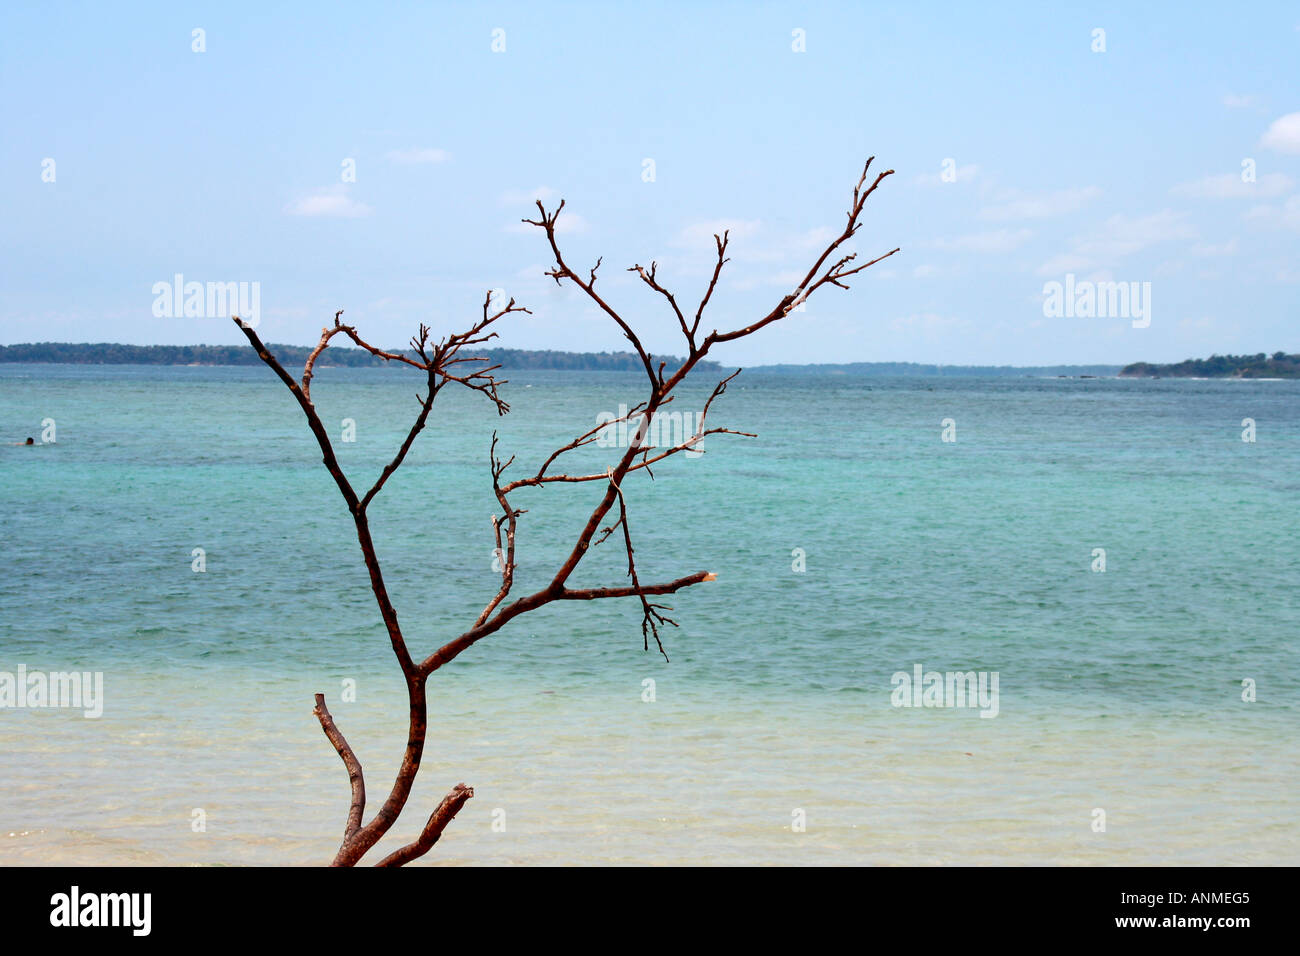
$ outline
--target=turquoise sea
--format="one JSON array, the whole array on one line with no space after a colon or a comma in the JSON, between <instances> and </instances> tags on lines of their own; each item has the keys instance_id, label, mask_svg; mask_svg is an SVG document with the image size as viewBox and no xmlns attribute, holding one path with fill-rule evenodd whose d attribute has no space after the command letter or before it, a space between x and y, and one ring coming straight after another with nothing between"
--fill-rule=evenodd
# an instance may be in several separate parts
<instances>
[{"instance_id":1,"label":"turquoise sea","mask_svg":"<svg viewBox=\"0 0 1300 956\"><path fill-rule=\"evenodd\" d=\"M563 604L518 619L433 676L427 757L407 814L377 851L412 837L445 790L464 780L477 794L422 863L1300 864L1299 610L1300 382L913 378L780 375L754 370L735 380L709 420L759 437L710 436L700 458L681 457L624 483L643 581L710 569L719 579L670 598L682 628L665 633L671 663L643 649L635 601ZM364 764L373 805L388 788L405 734L405 699L344 507L292 397L266 368L2 366L0 382L0 670L103 672L103 718L68 709L0 708L0 864L323 864L334 854L347 809L347 776L310 712L320 691ZM533 371L509 374L510 415L499 420L481 396L444 391L408 460L370 509L375 539L409 644L420 655L462 632L495 591L488 446L494 428L517 473L641 394L636 374ZM414 413L418 375L385 369L320 369L312 390L345 467L361 485L391 457ZM519 594L548 579L602 490L594 483L521 493ZM998 673L998 716L960 707L893 707L892 674L924 670ZM581 566L574 584L624 584L616 537ZM16 447L46 420L55 421L56 444ZM674 407L696 410L713 382L703 377ZM574 457L600 471L614 450L593 448ZM341 442L344 418L355 421L355 442ZM1256 422L1256 441L1241 440L1245 418ZM943 419L955 422L956 441L942 441Z\"/></svg>"}]
</instances>

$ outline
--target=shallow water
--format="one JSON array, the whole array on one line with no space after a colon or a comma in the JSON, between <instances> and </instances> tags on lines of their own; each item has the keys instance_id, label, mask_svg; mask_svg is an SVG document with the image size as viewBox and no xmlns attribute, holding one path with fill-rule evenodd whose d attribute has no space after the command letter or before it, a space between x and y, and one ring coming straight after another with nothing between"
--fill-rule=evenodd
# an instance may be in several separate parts
<instances>
[{"instance_id":1,"label":"shallow water","mask_svg":"<svg viewBox=\"0 0 1300 956\"><path fill-rule=\"evenodd\" d=\"M429 754L398 837L411 838L444 791L462 779L477 791L426 863L1299 863L1297 719L1300 552L1295 519L1300 479L1300 382L794 377L745 372L716 404L712 423L759 433L758 439L711 435L702 458L679 458L626 485L643 581L712 569L720 578L671 599L682 627L664 635L672 662L642 651L636 603L607 601L548 608L515 621L432 678ZM0 709L0 863L316 864L333 855L347 809L346 775L311 714L312 694L321 691L364 764L374 805L392 779L404 733L404 697L344 509L292 398L263 368L0 366L0 423L9 442L57 422L57 445L0 448L0 669L103 671L106 703L99 721L69 709ZM639 395L636 375L532 372L511 374L512 414L499 420L476 395L441 394L429 429L370 512L390 589L413 650L424 653L463 630L494 591L487 449L493 427L521 470ZM344 465L359 485L391 456L413 414L416 380L395 370L321 369L312 389ZM600 491L593 483L521 494L519 594L548 579ZM892 707L891 676L919 664L927 670L998 672L999 710ZM576 584L623 583L616 538L583 562ZM676 406L691 411L707 397L704 383ZM600 471L612 451L594 448L582 461ZM338 442L343 418L356 420L356 442ZM1257 442L1241 441L1244 417L1257 421ZM957 441L941 442L942 419L956 420ZM192 548L206 549L206 572L192 571ZM1095 548L1106 549L1106 573L1092 572ZM1243 679L1256 681L1258 700L1243 702ZM340 700L344 680L356 681L357 701ZM792 570L794 548L806 551L806 572Z\"/></svg>"}]
</instances>

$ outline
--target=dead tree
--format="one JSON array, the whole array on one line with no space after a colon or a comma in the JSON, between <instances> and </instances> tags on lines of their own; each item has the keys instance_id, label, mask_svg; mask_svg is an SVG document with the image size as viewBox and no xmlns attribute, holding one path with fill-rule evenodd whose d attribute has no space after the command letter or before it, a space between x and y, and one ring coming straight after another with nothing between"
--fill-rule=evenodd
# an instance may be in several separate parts
<instances>
[{"instance_id":1,"label":"dead tree","mask_svg":"<svg viewBox=\"0 0 1300 956\"><path fill-rule=\"evenodd\" d=\"M854 189L844 228L824 249L798 285L761 318L738 329L701 333L701 323L727 259L728 232L715 236L716 259L708 285L693 315L683 311L674 294L660 284L655 263L628 269L671 308L687 348L686 360L666 377L664 360L657 364L633 328L596 288L599 260L583 277L567 263L557 243L556 226L564 201L551 213L538 201L538 218L522 220L543 231L556 263L546 274L558 283L571 282L616 324L638 357L647 379L646 398L621 417L582 434L550 455L534 473L505 482L502 477L515 458L499 459L495 432L489 449L490 473L500 513L491 520L503 571L498 590L467 630L419 661L412 655L387 590L369 528L367 508L401 464L427 421L438 391L452 382L481 393L503 416L510 408L498 391L504 383L483 358L464 353L497 336L491 327L508 314L528 311L511 299L502 307L495 306L490 292L483 302L481 317L466 331L431 342L429 328L422 324L409 352L387 352L366 342L335 313L296 381L268 350L252 327L234 318L261 359L277 374L298 401L352 518L376 602L407 686L409 709L408 739L396 779L379 811L366 823L366 791L361 763L334 721L321 694L316 694L314 713L350 775L351 800L341 845L331 865L354 866L389 831L406 805L423 756L427 732L426 685L433 673L516 617L554 602L634 597L640 604L644 650L652 637L662 654L661 625L678 626L666 613L673 608L654 599L717 577L702 570L665 582L643 582L638 575L622 482L632 472L644 471L675 454L695 448L708 434L748 434L704 425L712 405L739 371L719 381L704 405L694 434L675 446L655 447L645 443L652 416L674 399L674 391L714 346L749 336L785 317L825 284L847 289L846 280L896 252L898 248L863 263L841 249L858 231L866 200L893 170L881 171L868 186L869 158ZM334 337L341 334L357 346L389 362L404 363L424 373L426 390L405 440L371 486L360 494L341 468L309 393L315 364ZM544 588L512 600L517 524L523 512L512 503L511 495L552 483L595 484L601 494L569 553ZM602 472L571 475L551 469L564 454L598 441L602 429L626 421L634 435L615 463ZM626 551L628 585L574 588L568 583L586 553L617 532ZM427 853L474 791L459 783L441 801L415 839L381 859L378 866L400 866Z\"/></svg>"}]
</instances>

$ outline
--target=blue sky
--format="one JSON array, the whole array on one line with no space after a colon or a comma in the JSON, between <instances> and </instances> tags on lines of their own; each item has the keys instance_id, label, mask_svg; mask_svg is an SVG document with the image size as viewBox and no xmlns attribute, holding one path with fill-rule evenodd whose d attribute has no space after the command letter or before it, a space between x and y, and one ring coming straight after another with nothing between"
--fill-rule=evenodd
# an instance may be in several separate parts
<instances>
[{"instance_id":1,"label":"blue sky","mask_svg":"<svg viewBox=\"0 0 1300 956\"><path fill-rule=\"evenodd\" d=\"M657 258L660 279L687 301L699 299L712 264L712 228L732 225L732 257L705 327L734 327L767 312L841 221L864 157L897 171L871 199L856 248L868 257L901 245L901 253L868 271L849 292L825 288L800 312L717 356L728 363L859 361L1024 364L1161 361L1226 352L1300 351L1300 5L1264 2L1229 11L1220 5L1085 6L1062 12L1037 4L422 4L6 5L0 16L0 179L3 202L0 343L53 340L186 343L243 341L227 319L155 317L153 285L181 273L187 281L258 281L264 338L308 344L337 308L376 343L402 344L423 320L442 333L472 322L487 288L503 288L537 313L503 327L503 346L584 350L620 349L618 332L580 297L540 276L552 262L541 232L518 226L534 194L567 200L563 249L574 268L604 256L600 284L656 352L681 352L665 303L623 269ZM1135 329L1128 318L1045 317L1043 285L1069 273L1084 281L1150 282L1150 327ZM1093 52L1095 28L1105 30L1105 52ZM192 51L194 29L203 29L205 52ZM342 181L346 159L355 160L355 182ZM1254 161L1254 182L1242 181L1243 161ZM44 160L54 159L54 182L43 181ZM957 181L940 177L949 158Z\"/></svg>"}]
</instances>

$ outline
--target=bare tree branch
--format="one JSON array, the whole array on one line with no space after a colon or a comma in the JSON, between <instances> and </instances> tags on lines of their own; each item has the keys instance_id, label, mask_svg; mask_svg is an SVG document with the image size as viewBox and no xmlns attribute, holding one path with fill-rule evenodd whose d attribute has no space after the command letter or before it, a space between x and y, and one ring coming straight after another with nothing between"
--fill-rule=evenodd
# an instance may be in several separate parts
<instances>
[{"instance_id":1,"label":"bare tree branch","mask_svg":"<svg viewBox=\"0 0 1300 956\"><path fill-rule=\"evenodd\" d=\"M627 270L637 272L642 280L652 289L665 297L675 314L684 337L693 350L694 346L692 329L688 328L685 317L678 306L674 295L656 281L657 264L653 260L648 271L637 264Z\"/></svg>"},{"instance_id":2,"label":"bare tree branch","mask_svg":"<svg viewBox=\"0 0 1300 956\"><path fill-rule=\"evenodd\" d=\"M860 227L859 220L867 200L885 178L895 173L892 169L879 173L869 188L863 189L872 161L873 157L867 160L859 180L853 191L853 196L844 231L832 241L816 260L794 292L785 296L767 316L748 326L726 333L713 332L707 338L703 351L707 351L713 343L729 341L750 335L769 324L785 316L796 306L804 302L819 288L828 282L843 288L849 288L840 280L859 272L898 252L896 248L853 269L845 270L844 265L855 259L856 254L850 254L842 258L819 278L816 277L826 260L856 233Z\"/></svg>"},{"instance_id":3,"label":"bare tree branch","mask_svg":"<svg viewBox=\"0 0 1300 956\"><path fill-rule=\"evenodd\" d=\"M709 302L716 287L723 266L730 260L725 255L729 240L729 230L725 230L721 235L714 234L715 243L717 248L717 261L708 287L700 303L693 320L688 340L693 350L695 345L695 338L703 313Z\"/></svg>"},{"instance_id":4,"label":"bare tree branch","mask_svg":"<svg viewBox=\"0 0 1300 956\"><path fill-rule=\"evenodd\" d=\"M359 761L351 747L336 726L326 705L324 694L316 694L314 712L325 734L340 756L349 774L352 799L345 827L344 842L350 841L361 826L366 800L363 772Z\"/></svg>"},{"instance_id":5,"label":"bare tree branch","mask_svg":"<svg viewBox=\"0 0 1300 956\"><path fill-rule=\"evenodd\" d=\"M485 296L480 317L466 330L432 343L428 327L421 325L408 353L388 352L366 342L337 312L306 361L300 381L289 375L247 323L233 317L259 356L295 396L321 449L323 460L351 512L374 595L407 685L409 710L407 741L401 764L387 798L369 823L364 823L365 791L360 762L333 722L322 695L316 695L316 717L348 770L353 792L343 838L333 865L354 866L390 829L406 805L422 759L427 733L427 680L431 674L515 618L556 601L638 598L642 611L643 647L648 650L650 636L667 659L658 626L678 624L664 613L672 607L649 600L716 579L714 573L699 571L667 582L643 583L637 565L622 482L632 473L644 470L653 478L652 466L683 451L699 451L705 436L716 434L753 435L722 427L705 427L713 405L740 370L716 384L699 417L694 435L661 449L646 443L653 417L674 400L674 391L716 344L743 338L780 319L825 284L847 289L847 279L895 253L896 249L856 266L856 253L841 253L841 247L858 232L865 201L893 170L884 171L867 187L869 159L854 189L844 231L824 248L797 288L759 319L730 332L711 331L702 341L697 338L703 315L716 291L730 241L728 232L715 236L716 260L709 283L689 323L674 294L659 282L656 263L629 268L670 305L688 349L687 359L665 379L666 362L656 363L632 327L595 288L600 258L583 279L565 262L556 237L556 223L565 202L549 213L538 200L539 219L523 221L542 229L557 263L546 275L578 286L616 325L632 345L649 379L649 394L623 415L594 427L551 453L532 474L503 484L502 475L515 459L500 460L495 432L488 454L494 493L501 511L491 519L502 572L499 588L469 629L415 663L388 595L368 525L367 507L402 463L428 420L438 391L450 381L483 394L502 416L510 409L498 390L504 384L486 358L460 352L495 339L494 323L511 313L528 311L511 300L494 311L491 292ZM428 388L404 440L365 495L359 498L338 463L327 432L311 399L310 388L317 360L340 333L373 355L423 370ZM518 517L527 513L510 502L509 494L554 483L579 483L606 482L571 550L544 588L509 601L515 575ZM567 584L588 552L621 529L629 586L575 588ZM608 427L625 422L636 427L632 439L605 471L573 475L549 472L559 457L597 442ZM396 867L426 854L474 791L461 783L439 803L416 840L383 858L378 865Z\"/></svg>"},{"instance_id":6,"label":"bare tree branch","mask_svg":"<svg viewBox=\"0 0 1300 956\"><path fill-rule=\"evenodd\" d=\"M651 358L632 328L594 289L596 269L592 268L588 282L581 279L565 262L556 240L556 222L565 204L563 199L553 213L548 215L540 198L536 203L541 219L522 221L543 229L556 261L556 266L544 274L553 278L558 286L565 277L573 282L607 314L612 318L632 345L641 360L653 387L657 382Z\"/></svg>"},{"instance_id":7,"label":"bare tree branch","mask_svg":"<svg viewBox=\"0 0 1300 956\"><path fill-rule=\"evenodd\" d=\"M493 524L498 553L502 564L502 583L500 589L474 622L476 627L482 624L511 591L515 567L515 549L517 517L525 512L513 509L499 483L502 472L514 461L513 455L507 462L501 462L496 456L497 435L494 430L490 451L490 462L494 491L505 517L493 516ZM502 520L506 525L506 548L502 550L501 529Z\"/></svg>"},{"instance_id":8,"label":"bare tree branch","mask_svg":"<svg viewBox=\"0 0 1300 956\"><path fill-rule=\"evenodd\" d=\"M670 660L660 638L658 630L658 624L668 624L674 627L679 627L676 621L660 613L661 610L672 610L665 605L656 604L649 601L645 589L641 586L636 568L634 557L635 550L632 542L626 507L626 502L621 489L616 485L619 509L618 526L622 527L627 559L627 575L632 579L632 589L638 596L643 609L642 627L644 650L648 650L649 635L653 635L658 649L666 661Z\"/></svg>"},{"instance_id":9,"label":"bare tree branch","mask_svg":"<svg viewBox=\"0 0 1300 956\"><path fill-rule=\"evenodd\" d=\"M376 864L377 867L394 867L401 866L424 855L436 844L442 833L466 802L474 796L474 790L463 783L458 783L443 799L431 815L417 840L391 853Z\"/></svg>"}]
</instances>

